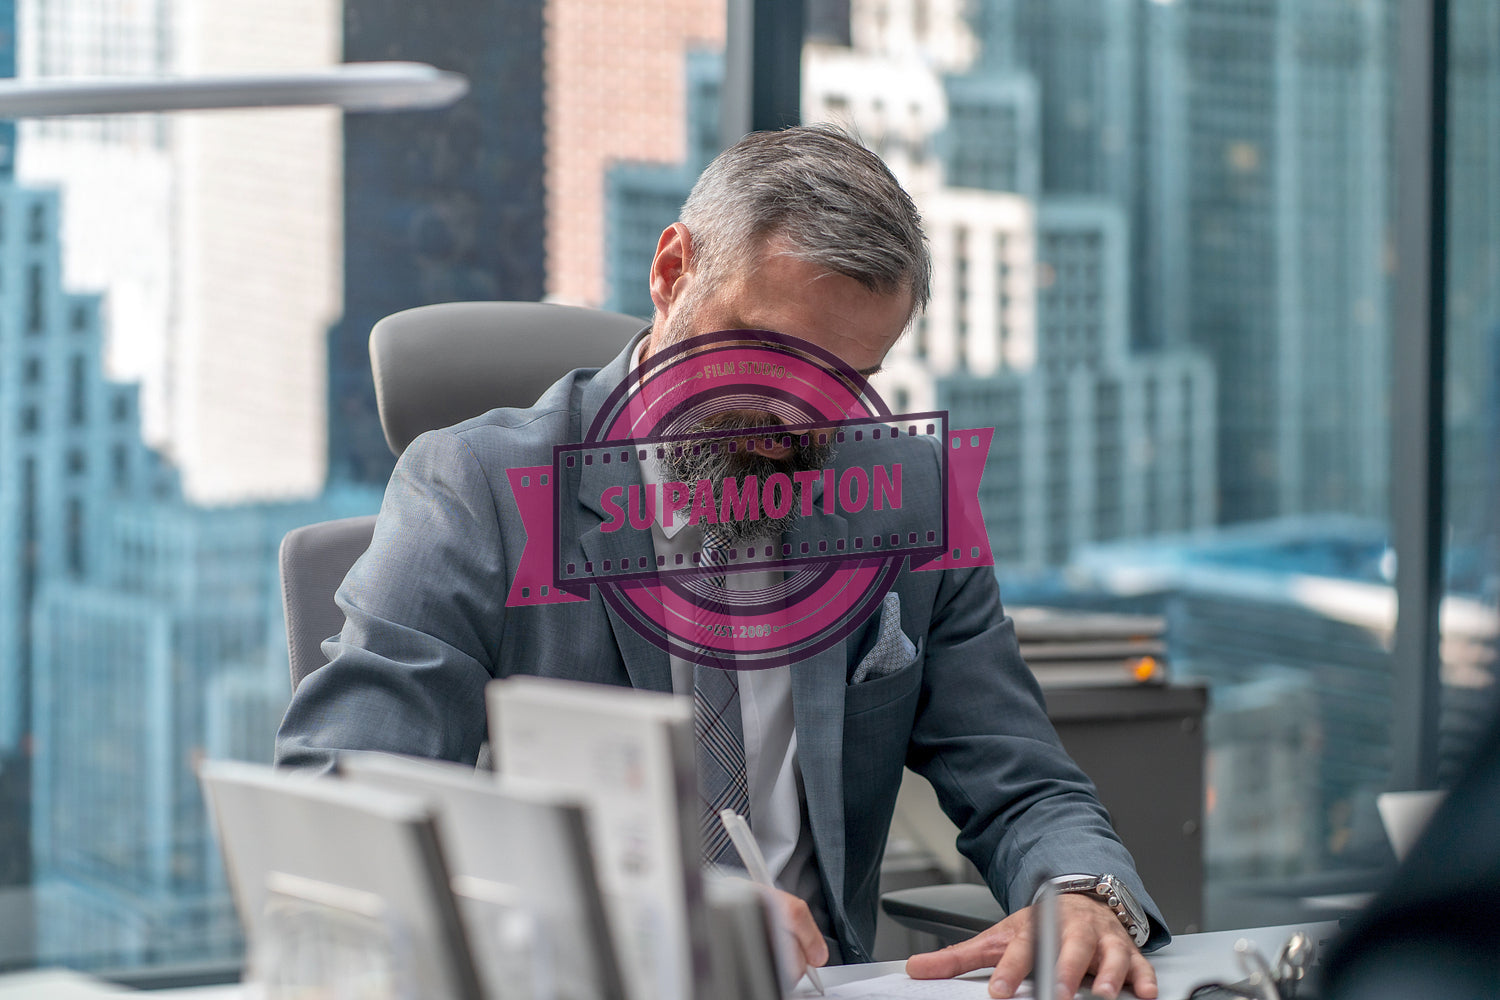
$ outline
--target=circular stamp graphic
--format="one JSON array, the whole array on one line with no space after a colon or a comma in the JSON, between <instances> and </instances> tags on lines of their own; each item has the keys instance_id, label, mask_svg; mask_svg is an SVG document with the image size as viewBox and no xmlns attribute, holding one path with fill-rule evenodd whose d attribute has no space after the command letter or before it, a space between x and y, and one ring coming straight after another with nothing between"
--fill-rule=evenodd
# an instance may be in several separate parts
<instances>
[{"instance_id":1,"label":"circular stamp graphic","mask_svg":"<svg viewBox=\"0 0 1500 1000\"><path fill-rule=\"evenodd\" d=\"M894 415L862 375L826 350L802 340L766 331L734 330L688 338L645 359L615 391L559 465L561 475L580 469L579 490L596 490L605 521L600 530L623 557L562 565L559 586L585 580L599 587L608 606L635 631L670 654L692 662L734 669L761 669L797 662L841 641L879 609L907 559L941 554L945 541L930 512L942 518L941 425ZM558 500L558 542L566 544L568 503ZM924 519L910 498L919 494L930 499Z\"/></svg>"}]
</instances>

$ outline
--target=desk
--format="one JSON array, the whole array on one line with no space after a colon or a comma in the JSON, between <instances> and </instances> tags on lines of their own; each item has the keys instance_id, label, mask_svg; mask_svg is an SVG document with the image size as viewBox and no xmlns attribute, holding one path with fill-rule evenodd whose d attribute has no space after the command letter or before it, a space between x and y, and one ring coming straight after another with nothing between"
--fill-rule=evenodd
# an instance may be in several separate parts
<instances>
[{"instance_id":1,"label":"desk","mask_svg":"<svg viewBox=\"0 0 1500 1000\"><path fill-rule=\"evenodd\" d=\"M1321 943L1337 929L1336 923L1323 922L1177 936L1169 946L1150 956L1158 975L1161 1000L1182 1000L1191 988L1207 980L1236 980L1242 978L1231 949L1239 938L1249 938L1271 955L1292 932L1301 929ZM251 1000L242 986L234 985L160 991L144 994L89 985L83 977L42 973L0 977L0 1000L90 1000L134 995L162 1000ZM902 971L901 961L829 968L821 974L826 986L830 987ZM804 985L793 994L793 1000L816 996Z\"/></svg>"},{"instance_id":2,"label":"desk","mask_svg":"<svg viewBox=\"0 0 1500 1000\"><path fill-rule=\"evenodd\" d=\"M1339 927L1335 921L1182 935L1178 936L1166 947L1148 957L1157 971L1160 1000L1183 1000L1192 988L1207 981L1235 981L1244 977L1234 958L1233 945L1241 938L1251 939L1270 957L1284 940L1297 930L1303 930L1322 946ZM821 972L824 985L829 987L903 971L904 962L886 962L866 965L834 967ZM817 997L803 985L793 995L793 1000Z\"/></svg>"}]
</instances>

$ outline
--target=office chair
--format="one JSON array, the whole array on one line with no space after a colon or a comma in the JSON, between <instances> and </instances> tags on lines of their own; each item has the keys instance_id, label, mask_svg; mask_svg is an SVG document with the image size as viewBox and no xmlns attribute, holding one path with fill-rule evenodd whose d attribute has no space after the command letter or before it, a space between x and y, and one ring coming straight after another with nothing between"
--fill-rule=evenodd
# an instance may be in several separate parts
<instances>
[{"instance_id":1,"label":"office chair","mask_svg":"<svg viewBox=\"0 0 1500 1000\"><path fill-rule=\"evenodd\" d=\"M642 320L616 313L561 305L517 302L460 302L425 306L398 312L379 321L371 331L370 350L378 410L386 442L397 457L423 431L449 426L501 406L530 406L558 377L575 368L602 366L615 357L630 337L645 325ZM333 600L336 588L372 539L374 515L318 523L294 529L283 538L279 558L293 691L305 676L325 663L321 642L341 630L345 618Z\"/></svg>"}]
</instances>

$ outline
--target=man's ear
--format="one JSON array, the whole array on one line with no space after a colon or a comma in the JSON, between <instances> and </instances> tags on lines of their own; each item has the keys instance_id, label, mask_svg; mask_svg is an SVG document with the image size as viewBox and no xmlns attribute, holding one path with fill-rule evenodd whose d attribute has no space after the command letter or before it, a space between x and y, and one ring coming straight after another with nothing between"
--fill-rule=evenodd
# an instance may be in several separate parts
<instances>
[{"instance_id":1,"label":"man's ear","mask_svg":"<svg viewBox=\"0 0 1500 1000\"><path fill-rule=\"evenodd\" d=\"M666 317L674 303L679 300L686 287L685 278L690 280L689 272L692 266L693 250L692 238L686 226L680 222L676 222L663 231L653 258L650 275L650 291L653 304L659 316Z\"/></svg>"}]
</instances>

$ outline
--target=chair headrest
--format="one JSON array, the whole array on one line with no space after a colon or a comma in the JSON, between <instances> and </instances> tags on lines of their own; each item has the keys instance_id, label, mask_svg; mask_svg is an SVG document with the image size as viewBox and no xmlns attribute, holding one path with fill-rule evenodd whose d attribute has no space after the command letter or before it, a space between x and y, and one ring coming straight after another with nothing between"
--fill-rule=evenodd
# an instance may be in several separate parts
<instances>
[{"instance_id":1,"label":"chair headrest","mask_svg":"<svg viewBox=\"0 0 1500 1000\"><path fill-rule=\"evenodd\" d=\"M563 374L576 368L601 367L614 358L632 335L645 325L643 320L616 313L570 306L523 302L460 302L423 306L396 313L377 322L370 336L370 349L377 404L386 441L398 457L412 440L428 430L449 426L501 406L529 406Z\"/></svg>"}]
</instances>

